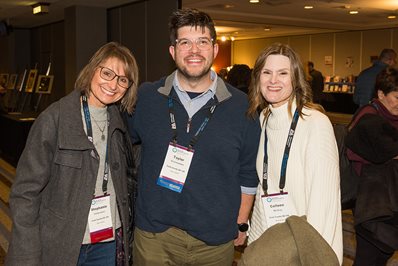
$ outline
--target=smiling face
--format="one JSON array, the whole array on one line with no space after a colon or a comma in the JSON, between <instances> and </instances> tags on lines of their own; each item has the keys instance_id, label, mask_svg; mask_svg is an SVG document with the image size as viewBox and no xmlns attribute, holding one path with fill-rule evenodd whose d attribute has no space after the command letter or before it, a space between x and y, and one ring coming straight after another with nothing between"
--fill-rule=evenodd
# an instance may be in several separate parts
<instances>
[{"instance_id":1,"label":"smiling face","mask_svg":"<svg viewBox=\"0 0 398 266\"><path fill-rule=\"evenodd\" d=\"M398 91L392 91L386 94L386 95L380 90L378 90L378 98L380 101L392 115L394 115L398 116Z\"/></svg>"},{"instance_id":2,"label":"smiling face","mask_svg":"<svg viewBox=\"0 0 398 266\"><path fill-rule=\"evenodd\" d=\"M201 27L184 26L184 27L179 28L177 32L178 40L186 39L187 40L192 41L192 45L191 49L187 50L180 49L178 45L169 47L169 51L174 60L176 64L177 68L184 78L189 81L196 81L200 80L208 75L211 67L216 56L218 52L218 44L212 44L208 50L200 50L197 45L196 41L200 38L206 38L211 41L211 37L209 29L205 27L203 32Z\"/></svg>"},{"instance_id":3,"label":"smiling face","mask_svg":"<svg viewBox=\"0 0 398 266\"><path fill-rule=\"evenodd\" d=\"M274 107L278 107L282 105L288 101L293 91L291 75L291 66L290 59L283 55L273 54L268 56L262 69L260 75L260 87L261 93L265 100Z\"/></svg>"},{"instance_id":4,"label":"smiling face","mask_svg":"<svg viewBox=\"0 0 398 266\"><path fill-rule=\"evenodd\" d=\"M94 75L91 81L90 94L88 98L88 103L93 106L100 107L105 107L105 106L116 102L120 100L126 93L127 89L120 86L117 82L118 77L116 77L112 80L108 81L100 77L101 68L97 67L95 71ZM107 68L111 70L120 76L126 76L123 63L118 59L114 57L111 57L101 63L101 67Z\"/></svg>"}]
</instances>

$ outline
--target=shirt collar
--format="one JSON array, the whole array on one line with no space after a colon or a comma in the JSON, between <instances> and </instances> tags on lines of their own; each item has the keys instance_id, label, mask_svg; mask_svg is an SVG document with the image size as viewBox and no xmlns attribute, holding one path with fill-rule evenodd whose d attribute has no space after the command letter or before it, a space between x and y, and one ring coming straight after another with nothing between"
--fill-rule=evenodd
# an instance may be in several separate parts
<instances>
[{"instance_id":1,"label":"shirt collar","mask_svg":"<svg viewBox=\"0 0 398 266\"><path fill-rule=\"evenodd\" d=\"M212 82L210 86L202 95L209 93L210 93L213 95L215 95L217 86L217 74L212 70L210 70L210 77L212 81ZM179 71L175 71L174 75L173 84L174 88L179 90L181 92L186 93L186 92L182 87L180 84L177 73Z\"/></svg>"},{"instance_id":2,"label":"shirt collar","mask_svg":"<svg viewBox=\"0 0 398 266\"><path fill-rule=\"evenodd\" d=\"M216 88L215 95L217 99L218 102L222 102L228 99L232 96L227 87L225 83L220 77L216 77L215 80L216 84ZM176 75L177 70L165 78L164 83L164 85L159 88L158 92L166 96L168 96L173 88L173 84L175 73Z\"/></svg>"}]
</instances>

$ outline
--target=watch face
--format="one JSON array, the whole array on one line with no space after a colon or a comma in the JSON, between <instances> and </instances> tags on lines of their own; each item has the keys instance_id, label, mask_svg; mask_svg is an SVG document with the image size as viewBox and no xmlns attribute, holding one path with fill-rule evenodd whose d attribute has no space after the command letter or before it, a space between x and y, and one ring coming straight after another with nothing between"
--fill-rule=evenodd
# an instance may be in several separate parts
<instances>
[{"instance_id":1,"label":"watch face","mask_svg":"<svg viewBox=\"0 0 398 266\"><path fill-rule=\"evenodd\" d=\"M247 223L241 223L243 224L238 224L238 227L239 231L244 232L246 232L247 231L249 227Z\"/></svg>"}]
</instances>

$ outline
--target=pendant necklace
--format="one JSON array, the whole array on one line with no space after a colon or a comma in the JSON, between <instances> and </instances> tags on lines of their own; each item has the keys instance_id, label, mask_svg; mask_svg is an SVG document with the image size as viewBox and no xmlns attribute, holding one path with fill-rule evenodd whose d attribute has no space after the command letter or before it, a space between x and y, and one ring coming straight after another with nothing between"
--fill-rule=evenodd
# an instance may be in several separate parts
<instances>
[{"instance_id":1,"label":"pendant necklace","mask_svg":"<svg viewBox=\"0 0 398 266\"><path fill-rule=\"evenodd\" d=\"M105 136L104 132L107 124L107 122L105 122L103 127L102 130L98 123L94 118L92 115L93 122L94 121L101 133L101 140L104 141L105 141Z\"/></svg>"}]
</instances>

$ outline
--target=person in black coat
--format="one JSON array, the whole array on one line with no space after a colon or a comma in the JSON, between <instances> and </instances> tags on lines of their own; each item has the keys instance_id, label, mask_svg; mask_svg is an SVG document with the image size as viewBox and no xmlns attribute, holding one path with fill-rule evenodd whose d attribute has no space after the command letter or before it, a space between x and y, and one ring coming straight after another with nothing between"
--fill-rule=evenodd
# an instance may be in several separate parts
<instances>
[{"instance_id":1,"label":"person in black coat","mask_svg":"<svg viewBox=\"0 0 398 266\"><path fill-rule=\"evenodd\" d=\"M310 86L312 90L313 96L313 102L321 104L322 97L322 93L324 86L324 78L321 72L315 69L314 67L314 63L310 61L306 64L308 64L308 71L311 78L310 79Z\"/></svg>"},{"instance_id":2,"label":"person in black coat","mask_svg":"<svg viewBox=\"0 0 398 266\"><path fill-rule=\"evenodd\" d=\"M377 265L385 265L389 259L398 248L398 131L398 70L389 66L379 74L376 81L377 97L371 104L361 109L350 126L350 130L346 140L348 158L353 161L354 168L360 177L357 197L354 214L357 245L354 265L358 266Z\"/></svg>"}]
</instances>

